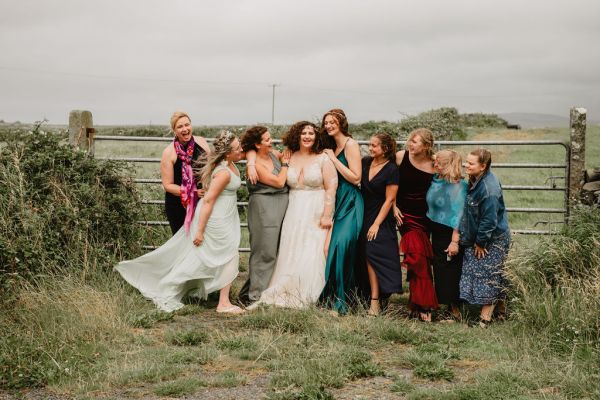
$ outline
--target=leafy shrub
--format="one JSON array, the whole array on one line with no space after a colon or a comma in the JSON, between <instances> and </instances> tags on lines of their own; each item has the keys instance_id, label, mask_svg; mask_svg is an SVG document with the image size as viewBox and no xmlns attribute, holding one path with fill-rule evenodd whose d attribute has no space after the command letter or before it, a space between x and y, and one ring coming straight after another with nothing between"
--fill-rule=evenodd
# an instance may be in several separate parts
<instances>
[{"instance_id":1,"label":"leafy shrub","mask_svg":"<svg viewBox=\"0 0 600 400\"><path fill-rule=\"evenodd\" d=\"M112 267L117 257L131 256L139 252L142 230L136 222L139 218L139 199L133 183L122 176L127 170L126 164L115 162L97 160L65 144L59 135L46 134L37 127L30 133L16 132L0 150L0 202L3 206L0 212L0 289L4 300L15 294L13 283L20 280L32 281L43 274L74 272L84 275L92 269L108 269Z\"/></svg>"},{"instance_id":2,"label":"leafy shrub","mask_svg":"<svg viewBox=\"0 0 600 400\"><path fill-rule=\"evenodd\" d=\"M435 140L453 140L464 139L465 136L464 127L461 122L461 118L456 108L448 107L437 109L424 112L416 116L409 117L400 121L400 138L407 138L410 132L418 128L428 128L433 132Z\"/></svg>"}]
</instances>

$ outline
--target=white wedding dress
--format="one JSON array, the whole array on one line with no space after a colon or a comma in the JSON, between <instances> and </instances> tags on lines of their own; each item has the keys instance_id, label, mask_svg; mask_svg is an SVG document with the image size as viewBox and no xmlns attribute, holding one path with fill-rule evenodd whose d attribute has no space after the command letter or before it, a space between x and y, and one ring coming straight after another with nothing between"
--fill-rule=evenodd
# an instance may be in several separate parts
<instances>
[{"instance_id":1,"label":"white wedding dress","mask_svg":"<svg viewBox=\"0 0 600 400\"><path fill-rule=\"evenodd\" d=\"M197 231L202 199L197 205L189 234L186 234L184 226L167 242L155 250L133 260L120 262L115 268L127 282L139 290L143 296L152 300L159 309L170 312L183 307L181 300L186 295L202 298L206 298L208 294L221 289L234 281L239 271L240 222L237 207L237 190L241 184L240 178L227 167L228 163L224 162L215 168L213 175L222 170L227 170L231 177L230 181L216 200L205 230L204 241L200 246L195 246L192 242Z\"/></svg>"},{"instance_id":2,"label":"white wedding dress","mask_svg":"<svg viewBox=\"0 0 600 400\"><path fill-rule=\"evenodd\" d=\"M248 308L254 310L260 303L292 308L303 308L315 303L318 299L325 284L325 265L324 246L328 230L320 228L319 224L326 201L334 202L337 183L337 173L332 163L326 155L320 154L300 171L293 165L294 158L291 159L287 175L287 183L290 188L288 205L282 226L278 256L274 272L268 287L261 295L260 299Z\"/></svg>"}]
</instances>

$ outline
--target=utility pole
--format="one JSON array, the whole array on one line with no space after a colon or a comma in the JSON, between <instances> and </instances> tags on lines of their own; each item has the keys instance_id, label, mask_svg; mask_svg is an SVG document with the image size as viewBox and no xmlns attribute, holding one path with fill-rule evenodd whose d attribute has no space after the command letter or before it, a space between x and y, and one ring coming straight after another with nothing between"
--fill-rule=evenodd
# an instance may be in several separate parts
<instances>
[{"instance_id":1,"label":"utility pole","mask_svg":"<svg viewBox=\"0 0 600 400\"><path fill-rule=\"evenodd\" d=\"M278 86L280 86L280 84L272 84L272 121L272 125L274 125L275 109L275 88Z\"/></svg>"}]
</instances>

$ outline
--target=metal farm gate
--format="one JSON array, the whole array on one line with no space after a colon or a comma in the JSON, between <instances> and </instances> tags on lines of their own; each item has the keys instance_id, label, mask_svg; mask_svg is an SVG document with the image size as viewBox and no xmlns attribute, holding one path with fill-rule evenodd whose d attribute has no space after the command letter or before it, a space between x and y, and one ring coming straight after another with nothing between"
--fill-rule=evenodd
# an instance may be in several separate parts
<instances>
[{"instance_id":1,"label":"metal farm gate","mask_svg":"<svg viewBox=\"0 0 600 400\"><path fill-rule=\"evenodd\" d=\"M507 210L509 214L522 213L551 214L562 214L561 223L566 223L569 211L569 190L568 179L570 171L570 160L571 152L570 145L561 141L537 140L539 141L438 141L435 145L438 150L442 148L462 146L467 146L471 149L487 146L552 146L561 148L564 152L563 161L556 163L492 163L492 168L496 170L501 169L522 169L530 171L534 169L551 169L559 174L550 176L543 185L512 184L503 186L504 191L539 191L562 192L562 206L553 208L537 207L511 207L507 200ZM95 136L94 141L147 142L171 142L173 138L163 137L111 136ZM157 172L159 168L160 158L128 157L101 157L105 159L123 161L135 163L152 163L157 164ZM536 229L539 223L549 224L547 221L539 221L527 229L512 229L513 234L553 234L551 229ZM135 178L134 183L145 185L161 185L161 179ZM149 226L163 226L168 227L168 222L164 220L146 220L138 223ZM142 203L159 207L164 205L164 199L144 199ZM368 140L359 140L359 145L368 145ZM248 203L239 201L237 206L246 207ZM249 252L250 248L242 247L239 252ZM241 223L242 228L247 228L247 223ZM149 250L155 246L144 246ZM281 140L274 140L274 143L281 143ZM209 143L214 139L208 138ZM245 180L241 183L245 186ZM244 164L245 160L239 163Z\"/></svg>"}]
</instances>

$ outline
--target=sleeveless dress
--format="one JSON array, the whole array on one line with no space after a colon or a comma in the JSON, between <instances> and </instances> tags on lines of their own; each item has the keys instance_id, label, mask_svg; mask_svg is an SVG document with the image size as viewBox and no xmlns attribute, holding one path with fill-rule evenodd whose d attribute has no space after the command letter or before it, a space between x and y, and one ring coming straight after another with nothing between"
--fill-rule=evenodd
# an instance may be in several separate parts
<instances>
[{"instance_id":1,"label":"sleeveless dress","mask_svg":"<svg viewBox=\"0 0 600 400\"><path fill-rule=\"evenodd\" d=\"M388 185L398 185L398 170L394 162L389 162L369 181L369 171L372 159L363 159L363 166L361 182L361 191L364 201L364 220L359 242L358 266L363 270L362 279L358 279L359 274L357 274L357 282L361 288L363 293L369 293L370 289L367 275L365 283L364 278L367 268L367 261L371 264L377 276L380 292L380 298L387 298L393 293L402 293L402 272L400 266L400 258L397 245L398 239L396 228L396 221L394 217L392 207L380 226L376 238L367 242L367 232L375 221L386 199L386 189Z\"/></svg>"},{"instance_id":2,"label":"sleeveless dress","mask_svg":"<svg viewBox=\"0 0 600 400\"><path fill-rule=\"evenodd\" d=\"M301 173L292 165L288 168L287 183L290 188L289 195L289 201L281 232L280 247L275 269L268 287L262 294L257 302L247 308L251 310L261 304L269 304L283 307L296 308L303 308L315 303L323 289L325 282L324 270L325 266L324 246L328 230L318 227L325 205L324 177L322 173L323 163L332 163L325 154L321 154L311 163L304 167L302 184L298 181ZM331 165L332 170L336 169Z\"/></svg>"},{"instance_id":3,"label":"sleeveless dress","mask_svg":"<svg viewBox=\"0 0 600 400\"><path fill-rule=\"evenodd\" d=\"M403 262L407 268L407 278L409 282L409 308L414 311L434 309L439 306L434 288L431 267L431 261L433 256L431 243L429 238L426 195L433 178L433 174L420 170L412 165L409 158L409 154L406 150L404 156L398 168L399 174L399 188L397 196L397 205L404 216L403 223L400 228L401 238L400 247L405 256Z\"/></svg>"},{"instance_id":4,"label":"sleeveless dress","mask_svg":"<svg viewBox=\"0 0 600 400\"><path fill-rule=\"evenodd\" d=\"M258 300L262 292L267 288L272 276L277 259L281 228L288 204L288 187L277 188L258 182L254 185L248 181L247 186L249 192L248 213L247 217L249 233L250 250L248 279L240 290L239 298L242 303L249 303ZM274 167L272 174L276 176L281 172L281 164L279 160L273 153L269 153Z\"/></svg>"},{"instance_id":5,"label":"sleeveless dress","mask_svg":"<svg viewBox=\"0 0 600 400\"><path fill-rule=\"evenodd\" d=\"M228 171L231 178L224 190L216 200L205 229L204 242L198 247L192 243L198 228L198 222L203 201L199 201L191 226L190 235L186 234L183 227L167 242L155 250L133 260L120 262L115 268L127 282L140 291L143 296L153 301L159 309L169 312L183 307L181 300L186 295L205 299L209 293L219 290L231 283L238 276L240 232L240 223L237 208L237 190L241 184L240 177L231 171L225 162L215 168L213 175L222 170Z\"/></svg>"},{"instance_id":6,"label":"sleeveless dress","mask_svg":"<svg viewBox=\"0 0 600 400\"><path fill-rule=\"evenodd\" d=\"M336 194L335 211L333 225L325 271L326 284L319 301L344 315L348 310L348 302L355 302L353 298L357 289L355 284L354 273L358 238L363 224L364 204L359 188L349 182L338 172L338 186ZM347 167L348 163L343 149L337 157L340 162Z\"/></svg>"},{"instance_id":7,"label":"sleeveless dress","mask_svg":"<svg viewBox=\"0 0 600 400\"><path fill-rule=\"evenodd\" d=\"M165 191L165 211L172 233L175 234L184 224L186 214L186 210L181 203L181 198ZM182 181L182 162L178 156L173 166L174 184L181 185ZM191 160L195 161L205 154L205 150L196 142L194 150ZM201 184L199 181L197 185L201 189Z\"/></svg>"}]
</instances>

